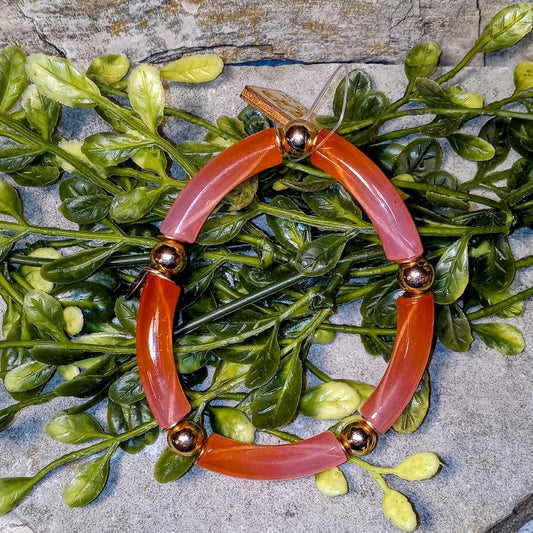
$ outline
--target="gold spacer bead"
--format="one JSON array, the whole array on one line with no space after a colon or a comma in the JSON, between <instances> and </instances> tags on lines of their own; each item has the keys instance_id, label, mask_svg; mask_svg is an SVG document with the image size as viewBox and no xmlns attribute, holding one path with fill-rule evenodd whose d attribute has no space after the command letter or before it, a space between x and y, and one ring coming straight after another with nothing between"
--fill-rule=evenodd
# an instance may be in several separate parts
<instances>
[{"instance_id":1,"label":"gold spacer bead","mask_svg":"<svg viewBox=\"0 0 533 533\"><path fill-rule=\"evenodd\" d=\"M339 438L341 443L349 455L358 456L366 455L374 449L378 440L378 434L370 424L365 419L361 419L347 424L341 431Z\"/></svg>"},{"instance_id":2,"label":"gold spacer bead","mask_svg":"<svg viewBox=\"0 0 533 533\"><path fill-rule=\"evenodd\" d=\"M400 265L398 271L398 279L402 288L409 293L418 294L428 291L431 287L434 281L435 276L433 268L431 264L424 258L422 257L416 260L407 262Z\"/></svg>"},{"instance_id":3,"label":"gold spacer bead","mask_svg":"<svg viewBox=\"0 0 533 533\"><path fill-rule=\"evenodd\" d=\"M206 438L205 432L201 426L193 422L185 420L168 429L167 440L168 446L172 452L178 455L187 457L195 455L199 455L203 448Z\"/></svg>"},{"instance_id":4,"label":"gold spacer bead","mask_svg":"<svg viewBox=\"0 0 533 533\"><path fill-rule=\"evenodd\" d=\"M312 125L305 121L296 120L289 123L284 127L280 135L282 146L286 153L297 156L311 152L315 142L317 134Z\"/></svg>"},{"instance_id":5,"label":"gold spacer bead","mask_svg":"<svg viewBox=\"0 0 533 533\"><path fill-rule=\"evenodd\" d=\"M151 267L159 272L168 278L174 276L184 268L187 262L187 258L185 250L182 244L177 241L171 239L163 238L153 248L150 255L151 263Z\"/></svg>"}]
</instances>

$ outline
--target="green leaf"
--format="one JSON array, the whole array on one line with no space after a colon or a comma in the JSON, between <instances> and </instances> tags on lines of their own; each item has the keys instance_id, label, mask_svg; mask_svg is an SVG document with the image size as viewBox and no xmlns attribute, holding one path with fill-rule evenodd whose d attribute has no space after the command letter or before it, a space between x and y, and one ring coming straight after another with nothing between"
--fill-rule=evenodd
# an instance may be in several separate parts
<instances>
[{"instance_id":1,"label":"green leaf","mask_svg":"<svg viewBox=\"0 0 533 533\"><path fill-rule=\"evenodd\" d=\"M357 116L357 120L361 120L376 119L384 113L388 105L389 101L385 93L381 92L370 92L360 97L357 102L354 111L355 115Z\"/></svg>"},{"instance_id":2,"label":"green leaf","mask_svg":"<svg viewBox=\"0 0 533 533\"><path fill-rule=\"evenodd\" d=\"M472 251L472 256L475 257L473 278L477 286L485 286L490 290L505 290L510 286L515 276L516 271L514 257L507 237L503 235L489 236L476 243L476 247Z\"/></svg>"},{"instance_id":3,"label":"green leaf","mask_svg":"<svg viewBox=\"0 0 533 533\"><path fill-rule=\"evenodd\" d=\"M484 301L489 305L494 305L515 295L515 293L509 290L502 290L495 287L491 287L481 284L479 285L474 282L473 287L477 290ZM522 315L525 310L524 302L515 302L495 315L502 318L510 318Z\"/></svg>"},{"instance_id":4,"label":"green leaf","mask_svg":"<svg viewBox=\"0 0 533 533\"><path fill-rule=\"evenodd\" d=\"M103 358L98 362L94 364L89 368L69 381L63 382L55 388L55 393L60 396L69 396L81 398L93 395L104 388L113 376L115 371L115 365L114 358L109 356Z\"/></svg>"},{"instance_id":5,"label":"green leaf","mask_svg":"<svg viewBox=\"0 0 533 533\"><path fill-rule=\"evenodd\" d=\"M156 132L157 128L161 122L164 112L165 96L158 69L149 65L141 65L132 71L128 79L128 96L133 109L144 123L152 132Z\"/></svg>"},{"instance_id":6,"label":"green leaf","mask_svg":"<svg viewBox=\"0 0 533 533\"><path fill-rule=\"evenodd\" d=\"M315 214L321 217L342 221L346 221L360 223L362 214L361 211L356 205L352 198L344 188L338 184L334 184L326 189L318 192L310 193L305 193L302 195L305 201Z\"/></svg>"},{"instance_id":7,"label":"green leaf","mask_svg":"<svg viewBox=\"0 0 533 533\"><path fill-rule=\"evenodd\" d=\"M131 157L134 163L143 169L150 171L162 176L165 174L168 163L165 152L158 147L154 146L141 147L133 153Z\"/></svg>"},{"instance_id":8,"label":"green leaf","mask_svg":"<svg viewBox=\"0 0 533 533\"><path fill-rule=\"evenodd\" d=\"M245 386L251 389L262 386L274 377L279 366L281 353L278 341L278 327L274 327L268 336L261 351L257 355L254 362L250 367L246 374L245 381Z\"/></svg>"},{"instance_id":9,"label":"green leaf","mask_svg":"<svg viewBox=\"0 0 533 533\"><path fill-rule=\"evenodd\" d=\"M519 3L504 8L495 15L485 27L476 41L474 49L481 53L485 53L502 49L511 46L519 41L531 31L533 26L533 6L528 3Z\"/></svg>"},{"instance_id":10,"label":"green leaf","mask_svg":"<svg viewBox=\"0 0 533 533\"><path fill-rule=\"evenodd\" d=\"M40 93L36 85L31 85L24 93L22 101L22 105L25 112L26 118L33 128L42 136L45 141L49 141L53 135L59 116L59 105L55 101L48 98Z\"/></svg>"},{"instance_id":11,"label":"green leaf","mask_svg":"<svg viewBox=\"0 0 533 533\"><path fill-rule=\"evenodd\" d=\"M11 144L0 147L0 172L7 172L5 173L17 172L33 161L37 156L43 153L43 148L38 146L28 145Z\"/></svg>"},{"instance_id":12,"label":"green leaf","mask_svg":"<svg viewBox=\"0 0 533 533\"><path fill-rule=\"evenodd\" d=\"M521 155L530 161L533 159L533 121L514 118L510 122L510 140L512 148Z\"/></svg>"},{"instance_id":13,"label":"green leaf","mask_svg":"<svg viewBox=\"0 0 533 533\"><path fill-rule=\"evenodd\" d=\"M310 242L306 242L300 249L295 259L295 267L299 273L308 276L318 276L326 273L336 266L346 245L347 241L351 238L351 234L329 234L318 238Z\"/></svg>"},{"instance_id":14,"label":"green leaf","mask_svg":"<svg viewBox=\"0 0 533 533\"><path fill-rule=\"evenodd\" d=\"M486 161L492 159L495 154L495 149L490 143L480 138L473 135L461 133L455 133L448 136L447 139L454 151L459 155L465 159L473 161Z\"/></svg>"},{"instance_id":15,"label":"green leaf","mask_svg":"<svg viewBox=\"0 0 533 533\"><path fill-rule=\"evenodd\" d=\"M346 121L356 119L355 112L357 100L370 91L372 87L372 80L363 70L354 69L346 77L341 80L336 89L333 104L333 109L334 115L338 117L341 113L346 82L348 84L347 91L347 98L346 109L344 119Z\"/></svg>"},{"instance_id":16,"label":"green leaf","mask_svg":"<svg viewBox=\"0 0 533 533\"><path fill-rule=\"evenodd\" d=\"M18 101L26 87L28 82L25 65L26 61L26 57L23 51L19 48L15 46L6 46L0 54L0 113L8 113Z\"/></svg>"},{"instance_id":17,"label":"green leaf","mask_svg":"<svg viewBox=\"0 0 533 533\"><path fill-rule=\"evenodd\" d=\"M114 295L107 289L101 285L87 281L74 284L64 284L58 285L49 293L56 298L64 307L75 306L82 310L86 325L103 323L113 317L114 305Z\"/></svg>"},{"instance_id":18,"label":"green leaf","mask_svg":"<svg viewBox=\"0 0 533 533\"><path fill-rule=\"evenodd\" d=\"M55 367L40 362L35 361L28 362L14 368L7 373L4 378L4 385L7 391L12 392L22 392L32 390L38 388L48 381L55 371Z\"/></svg>"},{"instance_id":19,"label":"green leaf","mask_svg":"<svg viewBox=\"0 0 533 533\"><path fill-rule=\"evenodd\" d=\"M123 375L112 384L109 390L109 398L114 402L123 405L131 405L140 401L145 397L144 391L141 384L138 370L136 369Z\"/></svg>"},{"instance_id":20,"label":"green leaf","mask_svg":"<svg viewBox=\"0 0 533 533\"><path fill-rule=\"evenodd\" d=\"M484 324L473 324L472 328L482 341L489 347L497 350L503 354L511 356L521 353L525 348L525 342L522 333L514 326L502 323L488 323Z\"/></svg>"},{"instance_id":21,"label":"green leaf","mask_svg":"<svg viewBox=\"0 0 533 533\"><path fill-rule=\"evenodd\" d=\"M421 425L429 409L430 395L430 379L427 370L423 375L422 379L413 397L393 426L394 431L401 434L410 434L417 430Z\"/></svg>"},{"instance_id":22,"label":"green leaf","mask_svg":"<svg viewBox=\"0 0 533 533\"><path fill-rule=\"evenodd\" d=\"M22 215L22 204L18 193L16 189L5 181L0 179L0 213L6 215L19 219Z\"/></svg>"},{"instance_id":23,"label":"green leaf","mask_svg":"<svg viewBox=\"0 0 533 533\"><path fill-rule=\"evenodd\" d=\"M118 165L134 155L136 151L142 147L147 145L149 141L136 135L122 133L104 132L87 137L84 142L82 147L82 151L92 163L105 167Z\"/></svg>"},{"instance_id":24,"label":"green leaf","mask_svg":"<svg viewBox=\"0 0 533 533\"><path fill-rule=\"evenodd\" d=\"M109 473L109 465L111 456L107 452L104 456L84 463L78 466L76 470L73 478L65 487L63 491L63 498L69 507L81 507L86 505L93 501L102 491L106 485Z\"/></svg>"},{"instance_id":25,"label":"green leaf","mask_svg":"<svg viewBox=\"0 0 533 533\"><path fill-rule=\"evenodd\" d=\"M137 221L150 212L157 203L162 192L162 189L157 187L138 187L132 190L116 196L112 201L110 211L111 217L118 222L123 223L129 223Z\"/></svg>"},{"instance_id":26,"label":"green leaf","mask_svg":"<svg viewBox=\"0 0 533 533\"><path fill-rule=\"evenodd\" d=\"M253 216L253 212L245 212L243 213L223 213L212 215L203 226L201 231L197 239L198 244L209 245L222 244L234 238L239 233L246 222Z\"/></svg>"},{"instance_id":27,"label":"green leaf","mask_svg":"<svg viewBox=\"0 0 533 533\"><path fill-rule=\"evenodd\" d=\"M97 270L117 251L117 247L100 247L98 248L89 249L67 256L63 257L46 264L41 267L41 274L44 279L57 283L71 283L80 281L87 278Z\"/></svg>"},{"instance_id":28,"label":"green leaf","mask_svg":"<svg viewBox=\"0 0 533 533\"><path fill-rule=\"evenodd\" d=\"M517 92L525 91L533 88L533 61L524 61L517 64L515 68L513 78L515 87Z\"/></svg>"},{"instance_id":29,"label":"green leaf","mask_svg":"<svg viewBox=\"0 0 533 533\"><path fill-rule=\"evenodd\" d=\"M33 54L28 57L26 68L30 79L36 84L41 94L64 105L72 107L93 107L101 98L99 89L89 78L79 72L68 60L58 57L41 54Z\"/></svg>"},{"instance_id":30,"label":"green leaf","mask_svg":"<svg viewBox=\"0 0 533 533\"><path fill-rule=\"evenodd\" d=\"M27 319L30 323L44 332L49 334L59 339L64 338L63 325L63 309L61 305L55 298L41 290L34 289L27 292L24 298L24 304L23 308Z\"/></svg>"},{"instance_id":31,"label":"green leaf","mask_svg":"<svg viewBox=\"0 0 533 533\"><path fill-rule=\"evenodd\" d=\"M29 165L16 172L10 173L10 175L17 184L23 187L45 187L54 183L59 179L60 171L56 166L33 165Z\"/></svg>"},{"instance_id":32,"label":"green leaf","mask_svg":"<svg viewBox=\"0 0 533 533\"><path fill-rule=\"evenodd\" d=\"M455 303L443 306L438 316L436 326L436 331L439 339L444 346L451 350L458 352L464 352L469 350L473 340L470 324L462 309Z\"/></svg>"},{"instance_id":33,"label":"green leaf","mask_svg":"<svg viewBox=\"0 0 533 533\"><path fill-rule=\"evenodd\" d=\"M79 350L74 350L62 347L54 343L49 344L39 344L32 347L29 352L32 357L37 361L56 366L71 364L89 357L89 353Z\"/></svg>"},{"instance_id":34,"label":"green leaf","mask_svg":"<svg viewBox=\"0 0 533 533\"><path fill-rule=\"evenodd\" d=\"M73 444L83 443L98 438L104 438L108 436L104 431L99 422L91 415L87 413L83 413L69 414L63 410L54 415L45 428L45 432L53 439L59 442Z\"/></svg>"},{"instance_id":35,"label":"green leaf","mask_svg":"<svg viewBox=\"0 0 533 533\"><path fill-rule=\"evenodd\" d=\"M397 159L394 171L394 175L405 174L410 174L414 176L422 176L439 169L442 161L442 150L437 140L423 137L414 140L407 145L402 151Z\"/></svg>"},{"instance_id":36,"label":"green leaf","mask_svg":"<svg viewBox=\"0 0 533 533\"><path fill-rule=\"evenodd\" d=\"M197 458L194 456L178 456L166 447L161 454L155 466L154 475L155 479L160 483L168 483L179 479L187 473L195 463Z\"/></svg>"},{"instance_id":37,"label":"green leaf","mask_svg":"<svg viewBox=\"0 0 533 533\"><path fill-rule=\"evenodd\" d=\"M428 78L436 71L441 53L441 50L438 44L434 42L421 42L414 45L407 53L404 66L406 76L409 81L413 81L417 78Z\"/></svg>"},{"instance_id":38,"label":"green leaf","mask_svg":"<svg viewBox=\"0 0 533 533\"><path fill-rule=\"evenodd\" d=\"M112 197L107 195L104 190L88 181L80 178L69 178L60 182L59 189L60 197L62 201L61 210L63 214L67 219L80 224L88 224L100 221L109 213Z\"/></svg>"},{"instance_id":39,"label":"green leaf","mask_svg":"<svg viewBox=\"0 0 533 533\"><path fill-rule=\"evenodd\" d=\"M483 162L478 165L478 169L481 165L485 172L494 168L506 160L510 149L510 137L509 133L510 123L509 119L502 117L491 117L483 126L480 131L479 136L482 139L488 142L494 147L495 153L493 157L489 161Z\"/></svg>"},{"instance_id":40,"label":"green leaf","mask_svg":"<svg viewBox=\"0 0 533 533\"><path fill-rule=\"evenodd\" d=\"M161 77L175 82L196 83L201 83L211 81L218 77L222 71L224 66L222 59L215 55L191 55L179 59L161 68L160 73Z\"/></svg>"},{"instance_id":41,"label":"green leaf","mask_svg":"<svg viewBox=\"0 0 533 533\"><path fill-rule=\"evenodd\" d=\"M93 59L87 71L87 76L98 84L105 85L112 85L123 79L126 75L130 67L130 61L125 54L111 54L97 57L98 58Z\"/></svg>"},{"instance_id":42,"label":"green leaf","mask_svg":"<svg viewBox=\"0 0 533 533\"><path fill-rule=\"evenodd\" d=\"M28 477L9 477L7 478L0 478L0 516L4 515L17 506L32 490L36 482L34 478Z\"/></svg>"},{"instance_id":43,"label":"green leaf","mask_svg":"<svg viewBox=\"0 0 533 533\"><path fill-rule=\"evenodd\" d=\"M153 416L146 402L142 401L129 405L123 405L116 403L109 399L107 416L109 428L112 433L117 435L135 428L147 422L153 420ZM121 443L120 447L128 453L134 454L139 452L156 441L159 434L159 428L156 427L142 434Z\"/></svg>"},{"instance_id":44,"label":"green leaf","mask_svg":"<svg viewBox=\"0 0 533 533\"><path fill-rule=\"evenodd\" d=\"M116 301L114 309L117 318L124 329L130 334L135 335L136 332L137 316L139 304L139 300L135 298L126 300L125 296L121 295Z\"/></svg>"},{"instance_id":45,"label":"green leaf","mask_svg":"<svg viewBox=\"0 0 533 533\"><path fill-rule=\"evenodd\" d=\"M440 84L432 80L425 78L417 78L415 84L417 91L423 99L431 103L450 107L450 99L446 91L442 88Z\"/></svg>"},{"instance_id":46,"label":"green leaf","mask_svg":"<svg viewBox=\"0 0 533 533\"><path fill-rule=\"evenodd\" d=\"M469 236L465 235L460 239L451 244L445 251L437 263L435 270L435 283L433 287L433 292L436 303L443 304L448 304L457 300L463 293L468 283L469 278L468 265L468 248Z\"/></svg>"},{"instance_id":47,"label":"green leaf","mask_svg":"<svg viewBox=\"0 0 533 533\"><path fill-rule=\"evenodd\" d=\"M309 227L281 217L276 217L268 214L266 218L268 225L272 230L277 241L286 249L291 252L297 252L305 243L310 240L311 235ZM295 202L289 198L285 196L278 195L273 198L270 205L292 212L301 212Z\"/></svg>"},{"instance_id":48,"label":"green leaf","mask_svg":"<svg viewBox=\"0 0 533 533\"><path fill-rule=\"evenodd\" d=\"M257 429L277 428L290 422L297 410L302 384L302 364L297 350L283 360L277 373L271 380L258 390L254 397L251 405L252 417L252 422Z\"/></svg>"}]
</instances>

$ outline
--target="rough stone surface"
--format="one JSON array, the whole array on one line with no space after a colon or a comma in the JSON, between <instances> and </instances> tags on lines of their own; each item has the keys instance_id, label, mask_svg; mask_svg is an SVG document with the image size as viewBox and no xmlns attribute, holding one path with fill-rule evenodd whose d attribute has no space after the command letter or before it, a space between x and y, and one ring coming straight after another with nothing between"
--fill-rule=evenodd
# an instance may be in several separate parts
<instances>
[{"instance_id":1,"label":"rough stone surface","mask_svg":"<svg viewBox=\"0 0 533 533\"><path fill-rule=\"evenodd\" d=\"M481 27L500 9L511 2L507 0L375 0L272 0L268 2L235 0L208 1L188 0L82 0L66 1L4 0L0 5L0 45L17 43L29 52L40 51L65 55L79 60L107 53L126 52L136 61L149 57L153 60L165 61L196 51L221 54L227 63L272 59L311 62L328 62L349 61L391 63L402 62L406 51L417 41L430 40L440 42L444 51L442 59L444 65L457 62L473 43ZM509 58L505 52L488 54L486 61L492 65L505 65ZM532 52L530 41L520 46L520 56L532 58Z\"/></svg>"},{"instance_id":2,"label":"rough stone surface","mask_svg":"<svg viewBox=\"0 0 533 533\"><path fill-rule=\"evenodd\" d=\"M505 357L476 341L468 354L451 353L437 344L430 368L433 384L430 413L422 429L412 436L385 435L370 460L379 464L393 465L412 453L426 449L439 453L446 465L438 478L414 483L393 479L391 485L409 495L420 513L420 531L436 533L480 533L512 512L513 508L533 491L531 481L533 441L532 422L533 400L531 391L533 338L532 303L527 302L525 315L512 321L526 334L527 351L517 357ZM82 533L104 533L182 530L199 533L251 531L276 532L368 531L397 532L381 515L381 491L368 475L351 464L343 467L351 488L349 495L330 500L319 494L311 478L282 482L255 482L226 478L195 468L181 481L161 486L153 478L153 466L164 445L162 440L135 456L119 453L113 459L109 483L103 494L86 508L70 509L61 501L61 490L74 473L72 465L48 477L18 508L0 520L0 533L59 533L74 531ZM237 96L245 83L253 83L298 93L302 102L308 104L334 69L334 65L298 65L287 67L229 67L215 83L202 87L172 85L170 102L213 119L222 113L233 115L243 107ZM68 399L21 413L14 426L0 434L0 476L31 475L53 459L74 447L53 442L41 431L53 413L69 404ZM376 383L384 369L383 360L367 356L357 339L340 334L333 344L314 349L309 357L331 375ZM485 91L489 100L512 93L511 69L469 69L462 78L468 88ZM364 67L375 77L377 89L398 97L405 86L402 67L375 65ZM29 191L28 216L57 225L55 194L51 191ZM64 114L63 135L82 137L99 126L86 118L92 111ZM517 258L533 253L533 233L525 232L512 238ZM167 124L168 136L177 142L199 134L198 129L184 128L174 119ZM329 425L299 418L293 431L307 437ZM464 179L474 176L474 165L453 163L449 151L444 158L449 169ZM341 308L337 321L345 323L358 323L357 309ZM533 272L518 274L514 287L518 290L533 285ZM0 392L0 406L9 403L3 388ZM105 414L97 410L96 415L105 422Z\"/></svg>"}]
</instances>

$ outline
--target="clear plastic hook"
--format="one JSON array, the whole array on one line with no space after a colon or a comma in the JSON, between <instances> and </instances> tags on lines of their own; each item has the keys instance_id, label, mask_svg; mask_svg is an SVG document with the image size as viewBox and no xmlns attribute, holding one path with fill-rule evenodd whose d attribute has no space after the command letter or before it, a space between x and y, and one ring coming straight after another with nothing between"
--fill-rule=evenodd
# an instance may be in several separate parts
<instances>
[{"instance_id":1,"label":"clear plastic hook","mask_svg":"<svg viewBox=\"0 0 533 533\"><path fill-rule=\"evenodd\" d=\"M342 108L337 123L321 141L321 142L315 145L310 152L304 154L295 160L296 162L304 159L320 148L339 128L343 121L346 109L349 83L348 74L349 74L348 65L340 65L330 77L307 112L301 119L314 123L314 116L317 112L332 88L336 83L340 73L343 73L344 81L344 86Z\"/></svg>"}]
</instances>

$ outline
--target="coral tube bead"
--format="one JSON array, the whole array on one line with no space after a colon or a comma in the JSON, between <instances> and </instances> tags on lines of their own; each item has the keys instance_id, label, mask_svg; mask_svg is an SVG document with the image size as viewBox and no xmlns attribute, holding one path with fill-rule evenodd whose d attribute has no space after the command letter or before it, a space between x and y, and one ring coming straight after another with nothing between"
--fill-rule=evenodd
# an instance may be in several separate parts
<instances>
[{"instance_id":1,"label":"coral tube bead","mask_svg":"<svg viewBox=\"0 0 533 533\"><path fill-rule=\"evenodd\" d=\"M423 249L416 227L410 214L394 187L380 169L366 156L353 145L338 135L334 134L311 155L311 161L314 165L328 173L335 179L357 200L373 223L382 242L385 254L388 259L398 262L403 262L414 259L422 255ZM321 131L315 141L318 146L321 141L329 132Z\"/></svg>"},{"instance_id":2,"label":"coral tube bead","mask_svg":"<svg viewBox=\"0 0 533 533\"><path fill-rule=\"evenodd\" d=\"M378 385L360 409L360 413L374 428L378 433L385 433L394 423L401 414L413 396L419 384L428 361L433 339L434 313L433 294L428 293L416 297L400 296L397 300L397 307L398 315L396 340L391 358L384 375Z\"/></svg>"},{"instance_id":3,"label":"coral tube bead","mask_svg":"<svg viewBox=\"0 0 533 533\"><path fill-rule=\"evenodd\" d=\"M209 436L203 451L198 460L197 465L209 470L229 476L257 480L282 480L308 476L315 474L346 462L346 455L342 445L331 431L325 431L317 436L294 443L278 445L262 445L242 443L214 433Z\"/></svg>"},{"instance_id":4,"label":"coral tube bead","mask_svg":"<svg viewBox=\"0 0 533 533\"><path fill-rule=\"evenodd\" d=\"M172 341L173 323L176 306L180 293L180 288L171 281L150 273L145 282L141 295L138 314L136 340L138 367L142 385L150 408L159 425L164 429L171 427L187 415L191 408L180 384L174 358Z\"/></svg>"},{"instance_id":5,"label":"coral tube bead","mask_svg":"<svg viewBox=\"0 0 533 533\"><path fill-rule=\"evenodd\" d=\"M258 172L282 163L282 154L276 132L273 127L248 137L229 147L208 163L198 172L181 192L169 211L161 227L161 232L168 237L191 243L195 241L205 221L213 210L225 196L241 183Z\"/></svg>"}]
</instances>

